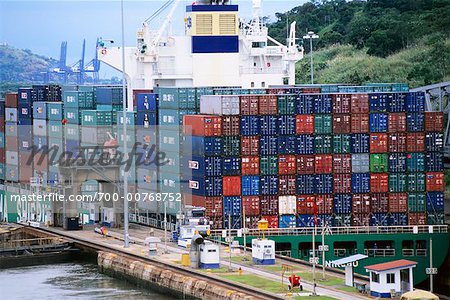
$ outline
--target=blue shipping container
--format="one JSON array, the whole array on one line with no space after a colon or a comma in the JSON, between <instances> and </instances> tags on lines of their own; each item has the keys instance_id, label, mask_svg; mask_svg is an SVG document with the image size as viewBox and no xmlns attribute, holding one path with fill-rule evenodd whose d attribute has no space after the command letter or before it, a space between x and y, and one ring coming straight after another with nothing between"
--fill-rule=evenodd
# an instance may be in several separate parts
<instances>
[{"instance_id":1,"label":"blue shipping container","mask_svg":"<svg viewBox=\"0 0 450 300\"><path fill-rule=\"evenodd\" d=\"M260 179L260 194L263 195L277 195L278 193L278 176L261 176Z\"/></svg>"},{"instance_id":2,"label":"blue shipping container","mask_svg":"<svg viewBox=\"0 0 450 300\"><path fill-rule=\"evenodd\" d=\"M407 226L408 224L408 215L405 213L391 213L388 219L388 225L393 226Z\"/></svg>"},{"instance_id":3,"label":"blue shipping container","mask_svg":"<svg viewBox=\"0 0 450 300\"><path fill-rule=\"evenodd\" d=\"M281 228L295 228L297 224L296 216L294 215L280 215L279 218L278 227Z\"/></svg>"},{"instance_id":4,"label":"blue shipping container","mask_svg":"<svg viewBox=\"0 0 450 300\"><path fill-rule=\"evenodd\" d=\"M314 113L319 114L330 114L332 111L332 99L330 94L320 94L318 95L313 95L314 107Z\"/></svg>"},{"instance_id":5,"label":"blue shipping container","mask_svg":"<svg viewBox=\"0 0 450 300\"><path fill-rule=\"evenodd\" d=\"M387 132L388 130L388 115L383 113L374 113L370 114L370 123L369 121L370 128L370 132Z\"/></svg>"},{"instance_id":6,"label":"blue shipping container","mask_svg":"<svg viewBox=\"0 0 450 300\"><path fill-rule=\"evenodd\" d=\"M369 153L370 146L369 135L370 134L360 133L358 134L352 134L351 137L351 152L354 153Z\"/></svg>"},{"instance_id":7,"label":"blue shipping container","mask_svg":"<svg viewBox=\"0 0 450 300\"><path fill-rule=\"evenodd\" d=\"M47 103L45 102L34 102L33 105L33 118L38 119L47 119Z\"/></svg>"},{"instance_id":8,"label":"blue shipping container","mask_svg":"<svg viewBox=\"0 0 450 300\"><path fill-rule=\"evenodd\" d=\"M392 94L390 93L370 93L369 96L370 112L387 112L389 103L392 98Z\"/></svg>"},{"instance_id":9,"label":"blue shipping container","mask_svg":"<svg viewBox=\"0 0 450 300\"><path fill-rule=\"evenodd\" d=\"M314 102L312 97L313 96L309 95L302 94L298 96L296 103L296 110L297 114L313 114L314 112Z\"/></svg>"},{"instance_id":10,"label":"blue shipping container","mask_svg":"<svg viewBox=\"0 0 450 300\"><path fill-rule=\"evenodd\" d=\"M153 93L140 93L136 95L137 107L137 111L156 111L157 109L157 94Z\"/></svg>"},{"instance_id":11,"label":"blue shipping container","mask_svg":"<svg viewBox=\"0 0 450 300\"><path fill-rule=\"evenodd\" d=\"M242 204L241 197L237 196L232 196L230 197L223 197L223 215L227 217L227 216L231 215L232 216L240 216L241 214L241 210Z\"/></svg>"},{"instance_id":12,"label":"blue shipping container","mask_svg":"<svg viewBox=\"0 0 450 300\"><path fill-rule=\"evenodd\" d=\"M275 116L269 115L265 115L260 117L260 134L263 135L277 135L278 131L278 118Z\"/></svg>"},{"instance_id":13,"label":"blue shipping container","mask_svg":"<svg viewBox=\"0 0 450 300\"><path fill-rule=\"evenodd\" d=\"M314 217L316 216L312 215L308 214L309 215L304 214L302 215L298 215L297 222L297 227L314 227L316 218Z\"/></svg>"},{"instance_id":14,"label":"blue shipping container","mask_svg":"<svg viewBox=\"0 0 450 300\"><path fill-rule=\"evenodd\" d=\"M419 132L424 131L424 114L422 113L408 113L407 116L407 131L414 132Z\"/></svg>"},{"instance_id":15,"label":"blue shipping container","mask_svg":"<svg viewBox=\"0 0 450 300\"><path fill-rule=\"evenodd\" d=\"M304 194L314 194L315 192L315 176L313 175L297 175L296 179L297 185L297 194L303 195Z\"/></svg>"},{"instance_id":16,"label":"blue shipping container","mask_svg":"<svg viewBox=\"0 0 450 300\"><path fill-rule=\"evenodd\" d=\"M137 118L136 125L141 126L144 128L147 128L151 126L155 126L158 125L158 121L156 112L145 111L141 111L137 113Z\"/></svg>"},{"instance_id":17,"label":"blue shipping container","mask_svg":"<svg viewBox=\"0 0 450 300\"><path fill-rule=\"evenodd\" d=\"M296 153L299 154L314 154L314 143L315 139L313 135L298 135L297 138L297 149ZM367 144L368 142L368 134L367 136Z\"/></svg>"},{"instance_id":18,"label":"blue shipping container","mask_svg":"<svg viewBox=\"0 0 450 300\"><path fill-rule=\"evenodd\" d=\"M47 146L48 144L47 137L41 136L34 136L33 141L33 146L37 147L37 149L41 149Z\"/></svg>"},{"instance_id":19,"label":"blue shipping container","mask_svg":"<svg viewBox=\"0 0 450 300\"><path fill-rule=\"evenodd\" d=\"M390 153L388 157L388 162L389 172L406 172L407 168L406 162L407 160L407 155L404 153Z\"/></svg>"},{"instance_id":20,"label":"blue shipping container","mask_svg":"<svg viewBox=\"0 0 450 300\"><path fill-rule=\"evenodd\" d=\"M352 195L350 194L334 194L333 205L333 212L336 214L344 214L351 213L352 211Z\"/></svg>"},{"instance_id":21,"label":"blue shipping container","mask_svg":"<svg viewBox=\"0 0 450 300\"><path fill-rule=\"evenodd\" d=\"M410 112L424 112L425 110L425 93L421 92L409 92L407 95L407 100L406 98L407 106L407 111Z\"/></svg>"},{"instance_id":22,"label":"blue shipping container","mask_svg":"<svg viewBox=\"0 0 450 300\"><path fill-rule=\"evenodd\" d=\"M278 122L279 127L278 134L281 135L295 135L296 133L296 119L295 115L283 115L279 117Z\"/></svg>"},{"instance_id":23,"label":"blue shipping container","mask_svg":"<svg viewBox=\"0 0 450 300\"><path fill-rule=\"evenodd\" d=\"M426 195L426 201L427 211L430 213L437 213L444 212L444 193L442 192L427 192Z\"/></svg>"},{"instance_id":24,"label":"blue shipping container","mask_svg":"<svg viewBox=\"0 0 450 300\"><path fill-rule=\"evenodd\" d=\"M18 120L24 119L28 119L32 118L33 114L33 111L31 103L26 102L22 102L18 104L18 117L17 115Z\"/></svg>"},{"instance_id":25,"label":"blue shipping container","mask_svg":"<svg viewBox=\"0 0 450 300\"><path fill-rule=\"evenodd\" d=\"M389 224L389 217L387 213L373 213L370 219L370 226L388 226Z\"/></svg>"},{"instance_id":26,"label":"blue shipping container","mask_svg":"<svg viewBox=\"0 0 450 300\"><path fill-rule=\"evenodd\" d=\"M242 217L240 216L232 216L231 219L231 225L229 228L229 217L224 217L224 228L239 229L243 228L242 227L241 225L242 221Z\"/></svg>"},{"instance_id":27,"label":"blue shipping container","mask_svg":"<svg viewBox=\"0 0 450 300\"><path fill-rule=\"evenodd\" d=\"M259 120L258 116L241 116L240 123L240 131L241 135L248 136L260 135L259 134L260 130L259 129Z\"/></svg>"},{"instance_id":28,"label":"blue shipping container","mask_svg":"<svg viewBox=\"0 0 450 300\"><path fill-rule=\"evenodd\" d=\"M222 151L222 139L219 137L211 137L189 136L185 136L183 142L184 150L183 148L185 154L191 154L201 156L220 156Z\"/></svg>"},{"instance_id":29,"label":"blue shipping container","mask_svg":"<svg viewBox=\"0 0 450 300\"><path fill-rule=\"evenodd\" d=\"M324 174L320 174L315 176L315 193L318 194L329 194L333 193L333 175Z\"/></svg>"},{"instance_id":30,"label":"blue shipping container","mask_svg":"<svg viewBox=\"0 0 450 300\"><path fill-rule=\"evenodd\" d=\"M222 177L191 177L193 178L187 181L187 189L186 189L188 193L192 193L194 195L210 197L213 196L222 196Z\"/></svg>"},{"instance_id":31,"label":"blue shipping container","mask_svg":"<svg viewBox=\"0 0 450 300\"><path fill-rule=\"evenodd\" d=\"M394 93L392 99L390 99L388 111L394 113L401 112L405 112L406 110L406 100L407 94L405 93Z\"/></svg>"},{"instance_id":32,"label":"blue shipping container","mask_svg":"<svg viewBox=\"0 0 450 300\"><path fill-rule=\"evenodd\" d=\"M331 214L318 214L317 217L317 225L320 226L331 226L333 219Z\"/></svg>"},{"instance_id":33,"label":"blue shipping container","mask_svg":"<svg viewBox=\"0 0 450 300\"><path fill-rule=\"evenodd\" d=\"M428 152L442 152L443 150L443 142L444 136L443 138L443 133L429 132L426 135L425 146L425 150Z\"/></svg>"},{"instance_id":34,"label":"blue shipping container","mask_svg":"<svg viewBox=\"0 0 450 300\"><path fill-rule=\"evenodd\" d=\"M352 193L369 193L370 191L370 174L366 173L353 173L352 176Z\"/></svg>"},{"instance_id":35,"label":"blue shipping container","mask_svg":"<svg viewBox=\"0 0 450 300\"><path fill-rule=\"evenodd\" d=\"M407 153L407 171L410 172L423 172L425 169L425 157L424 153L420 152L415 152L411 153ZM403 171L397 171L400 172L405 172Z\"/></svg>"},{"instance_id":36,"label":"blue shipping container","mask_svg":"<svg viewBox=\"0 0 450 300\"><path fill-rule=\"evenodd\" d=\"M240 175L241 173L241 158L239 157L224 157L223 160L222 175L225 176L229 176Z\"/></svg>"},{"instance_id":37,"label":"blue shipping container","mask_svg":"<svg viewBox=\"0 0 450 300\"><path fill-rule=\"evenodd\" d=\"M444 167L443 162L444 158L443 153L435 152L430 152L425 155L426 166L425 168L427 172L438 172L443 171Z\"/></svg>"},{"instance_id":38,"label":"blue shipping container","mask_svg":"<svg viewBox=\"0 0 450 300\"><path fill-rule=\"evenodd\" d=\"M261 135L259 144L260 148L260 154L263 155L274 155L278 154L278 141L277 136L262 136Z\"/></svg>"},{"instance_id":39,"label":"blue shipping container","mask_svg":"<svg viewBox=\"0 0 450 300\"><path fill-rule=\"evenodd\" d=\"M242 195L245 196L250 196L259 195L259 190L260 192L259 185L259 176L242 176L241 181L241 185Z\"/></svg>"},{"instance_id":40,"label":"blue shipping container","mask_svg":"<svg viewBox=\"0 0 450 300\"><path fill-rule=\"evenodd\" d=\"M287 136L278 136L278 154L296 154L297 150L297 136L293 135L294 136L289 136L285 135Z\"/></svg>"},{"instance_id":41,"label":"blue shipping container","mask_svg":"<svg viewBox=\"0 0 450 300\"><path fill-rule=\"evenodd\" d=\"M122 104L123 98L123 91L122 87L97 87L96 90L96 102L97 104L108 105L117 105Z\"/></svg>"},{"instance_id":42,"label":"blue shipping container","mask_svg":"<svg viewBox=\"0 0 450 300\"><path fill-rule=\"evenodd\" d=\"M215 176L222 176L222 158L214 156L212 157L185 157L184 161L184 166L181 170L186 170L192 176L196 177Z\"/></svg>"}]
</instances>

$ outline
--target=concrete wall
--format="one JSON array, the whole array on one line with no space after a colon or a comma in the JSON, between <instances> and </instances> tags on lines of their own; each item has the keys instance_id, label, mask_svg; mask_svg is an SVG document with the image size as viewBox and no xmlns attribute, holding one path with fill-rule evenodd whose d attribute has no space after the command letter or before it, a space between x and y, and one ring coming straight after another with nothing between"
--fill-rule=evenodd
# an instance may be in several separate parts
<instances>
[{"instance_id":1,"label":"concrete wall","mask_svg":"<svg viewBox=\"0 0 450 300\"><path fill-rule=\"evenodd\" d=\"M137 282L148 287L165 292L169 292L176 296L183 296L189 298L199 299L238 300L245 299L249 300L254 298L244 294L224 288L220 286L213 285L209 282L186 276L182 274L156 267L148 263L145 263L107 252L100 251L98 255L98 265L101 271L112 276L118 277Z\"/></svg>"}]
</instances>

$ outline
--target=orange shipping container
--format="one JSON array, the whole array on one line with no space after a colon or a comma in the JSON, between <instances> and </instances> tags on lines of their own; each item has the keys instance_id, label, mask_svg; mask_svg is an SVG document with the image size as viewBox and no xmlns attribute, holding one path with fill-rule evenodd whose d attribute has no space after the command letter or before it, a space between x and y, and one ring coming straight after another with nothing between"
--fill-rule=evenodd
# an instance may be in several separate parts
<instances>
[{"instance_id":1,"label":"orange shipping container","mask_svg":"<svg viewBox=\"0 0 450 300\"><path fill-rule=\"evenodd\" d=\"M313 134L314 132L314 116L312 115L297 115L296 118L296 133L299 134Z\"/></svg>"},{"instance_id":2,"label":"orange shipping container","mask_svg":"<svg viewBox=\"0 0 450 300\"><path fill-rule=\"evenodd\" d=\"M426 173L426 190L429 191L444 191L445 184L444 183L444 173L442 172L428 172L430 173Z\"/></svg>"}]
</instances>

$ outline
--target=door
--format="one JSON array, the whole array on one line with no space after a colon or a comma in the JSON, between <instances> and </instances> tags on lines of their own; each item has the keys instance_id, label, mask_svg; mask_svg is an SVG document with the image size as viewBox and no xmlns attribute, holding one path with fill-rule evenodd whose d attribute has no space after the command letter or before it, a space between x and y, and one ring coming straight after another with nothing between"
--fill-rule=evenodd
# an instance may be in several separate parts
<instances>
[{"instance_id":1,"label":"door","mask_svg":"<svg viewBox=\"0 0 450 300\"><path fill-rule=\"evenodd\" d=\"M410 291L410 287L409 276L410 269L404 269L400 271L400 280L401 286L400 284L401 292L402 294Z\"/></svg>"}]
</instances>

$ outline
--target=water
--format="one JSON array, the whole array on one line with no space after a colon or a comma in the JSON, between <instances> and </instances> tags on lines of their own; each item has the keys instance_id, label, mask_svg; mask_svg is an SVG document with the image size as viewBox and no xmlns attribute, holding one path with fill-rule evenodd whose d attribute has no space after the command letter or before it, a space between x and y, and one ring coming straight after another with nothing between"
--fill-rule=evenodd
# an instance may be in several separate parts
<instances>
[{"instance_id":1,"label":"water","mask_svg":"<svg viewBox=\"0 0 450 300\"><path fill-rule=\"evenodd\" d=\"M85 263L65 263L67 264L50 265L46 265L0 270L0 299L53 299L124 299L137 300L150 299L167 300L175 298L166 295L162 295L151 290L138 288L136 286L105 275L99 272L96 265Z\"/></svg>"}]
</instances>

